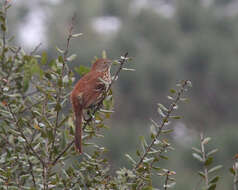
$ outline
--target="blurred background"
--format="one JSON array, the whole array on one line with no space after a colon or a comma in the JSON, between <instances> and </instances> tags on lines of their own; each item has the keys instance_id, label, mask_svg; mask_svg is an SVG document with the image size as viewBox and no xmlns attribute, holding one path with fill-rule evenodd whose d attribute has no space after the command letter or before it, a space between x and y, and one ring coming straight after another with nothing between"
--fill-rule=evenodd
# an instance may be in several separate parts
<instances>
[{"instance_id":1,"label":"blurred background","mask_svg":"<svg viewBox=\"0 0 238 190\"><path fill-rule=\"evenodd\" d=\"M166 96L179 80L188 79L192 81L194 87L187 93L191 101L187 104L182 104L179 109L179 114L183 116L182 120L171 123L174 131L170 138L176 151L168 153L169 160L161 163L165 167L176 171L177 184L175 189L181 190L194 188L200 182L196 171L201 167L192 157L191 146L198 146L198 138L201 131L213 138L210 149L216 147L220 150L215 159L216 164L223 164L224 168L219 172L222 177L218 190L231 189L232 179L227 169L232 165L232 156L238 152L238 132L237 128L238 118L238 6L238 0L66 0L12 0L13 7L9 10L8 20L10 33L15 36L15 41L29 52L40 43L42 43L40 51L46 51L52 58L56 56L55 47L63 48L65 44L68 26L74 13L77 15L75 33L81 32L85 35L71 42L71 52L78 55L72 67L82 65L89 66L95 55L100 57L105 49L109 58L114 59L128 51L133 60L128 67L136 69L136 72L122 72L117 82L114 86L115 113L108 123L111 129L104 132L106 139L98 141L109 149L108 156L112 167L116 169L127 165L127 161L124 156L125 153L135 154L136 148L140 144L138 136L143 135L149 137L150 119L158 120L157 107L158 102L165 104L169 103Z\"/></svg>"}]
</instances>

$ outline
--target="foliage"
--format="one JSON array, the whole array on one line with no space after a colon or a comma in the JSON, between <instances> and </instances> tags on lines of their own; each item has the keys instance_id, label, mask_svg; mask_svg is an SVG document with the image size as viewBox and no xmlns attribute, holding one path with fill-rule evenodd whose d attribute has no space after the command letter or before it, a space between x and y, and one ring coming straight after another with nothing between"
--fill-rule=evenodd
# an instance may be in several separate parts
<instances>
[{"instance_id":1,"label":"foliage","mask_svg":"<svg viewBox=\"0 0 238 190\"><path fill-rule=\"evenodd\" d=\"M215 173L220 169L222 168L222 165L213 166L212 168L208 168L212 165L214 158L213 154L214 155L218 150L219 149L213 149L207 152L205 149L205 145L207 145L211 139L210 137L204 137L202 133L200 136L200 149L193 147L193 149L194 153L192 154L195 159L202 163L203 167L203 171L199 171L198 173L203 179L205 184L203 189L206 190L212 190L216 189L217 183L220 177L215 175L216 176L210 177L210 175Z\"/></svg>"},{"instance_id":2,"label":"foliage","mask_svg":"<svg viewBox=\"0 0 238 190\"><path fill-rule=\"evenodd\" d=\"M99 104L93 109L91 114L83 125L84 133L82 146L86 147L83 155L78 155L73 148L74 128L72 112L63 108L67 107L70 92L75 78L69 66L76 58L75 54L69 55L69 47L71 39L79 37L81 33L73 34L73 19L68 31L65 49L56 48L58 56L52 60L46 52L36 55L39 45L30 53L25 53L22 48L11 45L11 38L8 39L7 12L10 7L8 0L1 4L0 18L2 35L0 46L1 50L0 55L0 163L0 189L84 189L162 189L166 190L175 186L175 171L163 167L160 161L169 159L167 155L173 148L166 135L174 130L169 125L172 120L180 119L181 117L173 114L178 108L179 102L188 100L182 96L192 84L187 80L182 81L177 85L178 89L171 89L168 98L171 102L168 107L158 102L159 123L151 119L150 137L140 136L141 146L136 151L136 158L128 154L125 155L132 167L128 168L124 167L113 173L109 163L103 154L108 150L91 140L103 137L100 129L107 128L103 121L111 116L113 105L113 98L111 90L106 93L102 103L103 110ZM210 139L201 137L201 150L195 149L194 157L202 162L205 171L199 172L205 180L205 188L211 190L216 188L218 177L210 178L209 174L214 172L221 167L218 166L208 169L213 160L212 154L216 152L216 149L206 153L204 146ZM127 53L115 62L120 65L114 75L113 82L117 80L120 70L132 71L123 65L130 60ZM230 171L234 177L234 189L237 182L237 159ZM80 67L75 70L83 76L89 69L84 67ZM159 188L154 185L154 180L160 178L163 182Z\"/></svg>"}]
</instances>

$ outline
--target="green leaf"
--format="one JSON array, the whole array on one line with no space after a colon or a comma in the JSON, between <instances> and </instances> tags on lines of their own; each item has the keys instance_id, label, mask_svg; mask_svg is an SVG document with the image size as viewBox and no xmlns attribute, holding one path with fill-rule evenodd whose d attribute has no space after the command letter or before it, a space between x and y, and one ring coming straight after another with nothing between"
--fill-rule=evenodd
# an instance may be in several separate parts
<instances>
[{"instance_id":1,"label":"green leaf","mask_svg":"<svg viewBox=\"0 0 238 190\"><path fill-rule=\"evenodd\" d=\"M161 116L162 118L163 116L163 118L167 116L165 115L160 107L159 106L157 110L158 112Z\"/></svg>"},{"instance_id":2,"label":"green leaf","mask_svg":"<svg viewBox=\"0 0 238 190\"><path fill-rule=\"evenodd\" d=\"M216 166L212 168L207 172L210 173L211 173L216 171L222 168L224 166L221 165L217 165L219 166Z\"/></svg>"},{"instance_id":3,"label":"green leaf","mask_svg":"<svg viewBox=\"0 0 238 190\"><path fill-rule=\"evenodd\" d=\"M159 103L157 104L162 110L167 112L169 110L162 104Z\"/></svg>"},{"instance_id":4,"label":"green leaf","mask_svg":"<svg viewBox=\"0 0 238 190\"><path fill-rule=\"evenodd\" d=\"M61 127L67 120L68 122L69 116L70 115L67 116L62 120L58 126L59 127Z\"/></svg>"},{"instance_id":5,"label":"green leaf","mask_svg":"<svg viewBox=\"0 0 238 190\"><path fill-rule=\"evenodd\" d=\"M67 61L71 62L72 61L76 59L77 55L75 54L70 55L68 58L67 56Z\"/></svg>"},{"instance_id":6,"label":"green leaf","mask_svg":"<svg viewBox=\"0 0 238 190\"><path fill-rule=\"evenodd\" d=\"M33 58L32 58L30 62L30 71L32 75L35 74L36 74L42 77L44 73L43 71L38 64L38 63L37 59Z\"/></svg>"},{"instance_id":7,"label":"green leaf","mask_svg":"<svg viewBox=\"0 0 238 190\"><path fill-rule=\"evenodd\" d=\"M212 155L219 151L217 148L212 150L206 154L207 156L207 157Z\"/></svg>"},{"instance_id":8,"label":"green leaf","mask_svg":"<svg viewBox=\"0 0 238 190\"><path fill-rule=\"evenodd\" d=\"M198 154L197 153L193 153L192 156L196 159L201 162L203 162L203 161L202 157Z\"/></svg>"},{"instance_id":9,"label":"green leaf","mask_svg":"<svg viewBox=\"0 0 238 190\"><path fill-rule=\"evenodd\" d=\"M150 127L150 131L153 136L155 137L157 133L155 126L152 124Z\"/></svg>"},{"instance_id":10,"label":"green leaf","mask_svg":"<svg viewBox=\"0 0 238 190\"><path fill-rule=\"evenodd\" d=\"M215 183L219 180L219 176L216 176L212 178L209 182L210 183Z\"/></svg>"},{"instance_id":11,"label":"green leaf","mask_svg":"<svg viewBox=\"0 0 238 190\"><path fill-rule=\"evenodd\" d=\"M133 72L137 70L131 68L127 68L123 67L122 70L127 71L133 71Z\"/></svg>"},{"instance_id":12,"label":"green leaf","mask_svg":"<svg viewBox=\"0 0 238 190\"><path fill-rule=\"evenodd\" d=\"M62 50L56 46L56 50L60 53L63 54L64 52L64 50Z\"/></svg>"},{"instance_id":13,"label":"green leaf","mask_svg":"<svg viewBox=\"0 0 238 190\"><path fill-rule=\"evenodd\" d=\"M50 73L45 73L45 77L50 80L52 79L52 77Z\"/></svg>"},{"instance_id":14,"label":"green leaf","mask_svg":"<svg viewBox=\"0 0 238 190\"><path fill-rule=\"evenodd\" d=\"M234 175L235 175L235 171L234 168L229 168L229 171Z\"/></svg>"},{"instance_id":15,"label":"green leaf","mask_svg":"<svg viewBox=\"0 0 238 190\"><path fill-rule=\"evenodd\" d=\"M3 24L5 21L5 17L1 15L0 18L0 20Z\"/></svg>"},{"instance_id":16,"label":"green leaf","mask_svg":"<svg viewBox=\"0 0 238 190\"><path fill-rule=\"evenodd\" d=\"M43 52L41 56L41 64L43 64L43 65L47 63L47 53L45 52Z\"/></svg>"},{"instance_id":17,"label":"green leaf","mask_svg":"<svg viewBox=\"0 0 238 190\"><path fill-rule=\"evenodd\" d=\"M170 116L170 118L175 119L181 119L181 116Z\"/></svg>"},{"instance_id":18,"label":"green leaf","mask_svg":"<svg viewBox=\"0 0 238 190\"><path fill-rule=\"evenodd\" d=\"M25 142L25 139L20 136L18 136L18 141L21 142Z\"/></svg>"},{"instance_id":19,"label":"green leaf","mask_svg":"<svg viewBox=\"0 0 238 190\"><path fill-rule=\"evenodd\" d=\"M165 160L166 160L170 159L168 157L163 155L159 155L159 157Z\"/></svg>"},{"instance_id":20,"label":"green leaf","mask_svg":"<svg viewBox=\"0 0 238 190\"><path fill-rule=\"evenodd\" d=\"M170 133L174 131L174 129L168 129L160 131L164 134L166 134Z\"/></svg>"},{"instance_id":21,"label":"green leaf","mask_svg":"<svg viewBox=\"0 0 238 190\"><path fill-rule=\"evenodd\" d=\"M201 171L198 172L198 173L201 177L205 178L205 174Z\"/></svg>"},{"instance_id":22,"label":"green leaf","mask_svg":"<svg viewBox=\"0 0 238 190\"><path fill-rule=\"evenodd\" d=\"M129 154L125 154L125 155L132 164L136 164L136 162Z\"/></svg>"},{"instance_id":23,"label":"green leaf","mask_svg":"<svg viewBox=\"0 0 238 190\"><path fill-rule=\"evenodd\" d=\"M215 190L216 188L216 184L211 184L210 186L209 184L208 190Z\"/></svg>"},{"instance_id":24,"label":"green leaf","mask_svg":"<svg viewBox=\"0 0 238 190\"><path fill-rule=\"evenodd\" d=\"M77 34L73 34L72 37L76 38L82 36L84 34L82 33L75 33Z\"/></svg>"},{"instance_id":25,"label":"green leaf","mask_svg":"<svg viewBox=\"0 0 238 190\"><path fill-rule=\"evenodd\" d=\"M208 144L208 142L212 139L209 137L205 137L207 138L203 139L202 144Z\"/></svg>"},{"instance_id":26,"label":"green leaf","mask_svg":"<svg viewBox=\"0 0 238 190\"><path fill-rule=\"evenodd\" d=\"M145 150L147 146L146 140L145 140L144 136L140 136L141 145L144 152L145 152Z\"/></svg>"},{"instance_id":27,"label":"green leaf","mask_svg":"<svg viewBox=\"0 0 238 190\"><path fill-rule=\"evenodd\" d=\"M60 111L62 108L60 103L57 103L55 107L55 111Z\"/></svg>"},{"instance_id":28,"label":"green leaf","mask_svg":"<svg viewBox=\"0 0 238 190\"><path fill-rule=\"evenodd\" d=\"M6 25L5 24L1 24L1 30L5 32L6 32Z\"/></svg>"},{"instance_id":29,"label":"green leaf","mask_svg":"<svg viewBox=\"0 0 238 190\"><path fill-rule=\"evenodd\" d=\"M80 65L79 67L75 67L74 70L79 74L82 76L86 74L90 71L90 68Z\"/></svg>"},{"instance_id":30,"label":"green leaf","mask_svg":"<svg viewBox=\"0 0 238 190\"><path fill-rule=\"evenodd\" d=\"M213 160L213 157L208 157L205 162L204 165L207 166L211 164L212 164Z\"/></svg>"},{"instance_id":31,"label":"green leaf","mask_svg":"<svg viewBox=\"0 0 238 190\"><path fill-rule=\"evenodd\" d=\"M176 93L176 90L172 89L170 89L170 91L172 94Z\"/></svg>"},{"instance_id":32,"label":"green leaf","mask_svg":"<svg viewBox=\"0 0 238 190\"><path fill-rule=\"evenodd\" d=\"M57 83L58 87L62 87L63 86L63 82L61 78L60 78Z\"/></svg>"},{"instance_id":33,"label":"green leaf","mask_svg":"<svg viewBox=\"0 0 238 190\"><path fill-rule=\"evenodd\" d=\"M174 98L170 96L168 96L166 97L170 100L174 100Z\"/></svg>"},{"instance_id":34,"label":"green leaf","mask_svg":"<svg viewBox=\"0 0 238 190\"><path fill-rule=\"evenodd\" d=\"M16 136L20 136L21 135L20 132L17 131L13 129L9 129L8 131L12 134Z\"/></svg>"},{"instance_id":35,"label":"green leaf","mask_svg":"<svg viewBox=\"0 0 238 190\"><path fill-rule=\"evenodd\" d=\"M60 56L59 55L58 60L60 63L64 63L64 60L62 56Z\"/></svg>"},{"instance_id":36,"label":"green leaf","mask_svg":"<svg viewBox=\"0 0 238 190\"><path fill-rule=\"evenodd\" d=\"M139 156L140 158L141 154L139 150L138 149L136 152L137 156Z\"/></svg>"},{"instance_id":37,"label":"green leaf","mask_svg":"<svg viewBox=\"0 0 238 190\"><path fill-rule=\"evenodd\" d=\"M26 92L28 90L29 86L29 79L28 78L24 76L23 81L23 92Z\"/></svg>"},{"instance_id":38,"label":"green leaf","mask_svg":"<svg viewBox=\"0 0 238 190\"><path fill-rule=\"evenodd\" d=\"M67 134L66 130L62 130L61 132L60 145L62 149L65 147L66 143L66 132Z\"/></svg>"},{"instance_id":39,"label":"green leaf","mask_svg":"<svg viewBox=\"0 0 238 190\"><path fill-rule=\"evenodd\" d=\"M192 147L192 150L198 153L202 154L201 150L197 149L199 148Z\"/></svg>"},{"instance_id":40,"label":"green leaf","mask_svg":"<svg viewBox=\"0 0 238 190\"><path fill-rule=\"evenodd\" d=\"M146 158L148 157L144 158L143 163L148 163L154 160L154 157Z\"/></svg>"}]
</instances>

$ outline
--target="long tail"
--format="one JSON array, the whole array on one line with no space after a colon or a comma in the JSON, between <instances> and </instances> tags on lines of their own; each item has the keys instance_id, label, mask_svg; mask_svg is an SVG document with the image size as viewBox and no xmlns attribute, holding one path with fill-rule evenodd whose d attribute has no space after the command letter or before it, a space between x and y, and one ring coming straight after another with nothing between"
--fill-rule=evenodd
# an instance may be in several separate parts
<instances>
[{"instance_id":1,"label":"long tail","mask_svg":"<svg viewBox=\"0 0 238 190\"><path fill-rule=\"evenodd\" d=\"M82 126L82 115L83 109L81 105L79 103L77 97L73 92L71 95L71 100L75 116L75 138L74 143L75 141L75 147L77 151L81 154L82 152L82 128L81 130Z\"/></svg>"},{"instance_id":2,"label":"long tail","mask_svg":"<svg viewBox=\"0 0 238 190\"><path fill-rule=\"evenodd\" d=\"M82 110L81 108L75 111L78 111L76 112L75 113L76 118L75 123L75 127L76 125L75 132L75 147L77 151L81 154L82 152Z\"/></svg>"}]
</instances>

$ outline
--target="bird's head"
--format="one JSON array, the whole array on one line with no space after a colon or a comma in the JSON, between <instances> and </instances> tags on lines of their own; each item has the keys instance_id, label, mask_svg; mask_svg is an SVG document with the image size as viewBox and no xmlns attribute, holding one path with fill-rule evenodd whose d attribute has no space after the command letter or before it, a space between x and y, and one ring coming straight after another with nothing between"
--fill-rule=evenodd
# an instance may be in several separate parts
<instances>
[{"instance_id":1,"label":"bird's head","mask_svg":"<svg viewBox=\"0 0 238 190\"><path fill-rule=\"evenodd\" d=\"M112 61L108 59L97 59L93 64L92 69L90 70L94 70L99 72L108 71L106 70L110 69L111 65L112 65Z\"/></svg>"}]
</instances>

